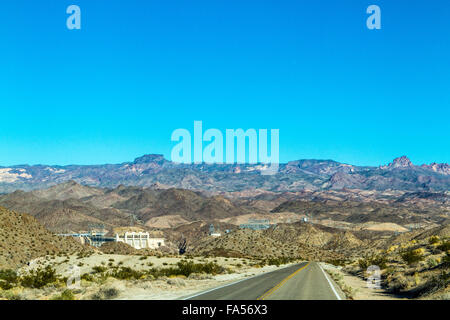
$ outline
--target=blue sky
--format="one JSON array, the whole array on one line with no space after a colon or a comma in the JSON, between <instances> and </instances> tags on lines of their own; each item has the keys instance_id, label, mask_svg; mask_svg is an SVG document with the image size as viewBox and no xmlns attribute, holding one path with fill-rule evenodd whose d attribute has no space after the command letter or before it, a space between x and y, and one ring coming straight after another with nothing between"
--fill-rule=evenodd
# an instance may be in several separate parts
<instances>
[{"instance_id":1,"label":"blue sky","mask_svg":"<svg viewBox=\"0 0 450 320\"><path fill-rule=\"evenodd\" d=\"M425 1L293 0L203 0L107 0L6 0L0 8L0 103L2 119L0 129L0 165L27 164L92 164L125 162L147 153L162 153L168 158L175 143L170 141L171 132L179 127L193 130L193 120L202 120L204 128L232 129L241 128L280 129L280 162L306 158L330 159L360 165L382 165L401 155L408 155L414 163L450 162L450 2L446 0ZM82 30L66 29L66 8L73 3L81 7L82 14ZM380 5L382 12L382 30L366 29L366 8L372 4Z\"/></svg>"}]
</instances>

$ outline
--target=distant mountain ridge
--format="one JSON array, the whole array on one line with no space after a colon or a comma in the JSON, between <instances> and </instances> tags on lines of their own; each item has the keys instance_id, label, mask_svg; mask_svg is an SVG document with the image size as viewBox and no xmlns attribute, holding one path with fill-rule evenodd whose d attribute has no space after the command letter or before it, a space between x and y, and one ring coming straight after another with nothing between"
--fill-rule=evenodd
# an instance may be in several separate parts
<instances>
[{"instance_id":1,"label":"distant mountain ridge","mask_svg":"<svg viewBox=\"0 0 450 320\"><path fill-rule=\"evenodd\" d=\"M88 231L91 225L103 224L108 230L118 227L125 227L135 223L144 226L150 221L150 226L156 218L167 216L176 221L183 222L202 220L217 220L254 212L251 208L235 205L229 199L218 195L209 197L190 190L176 189L157 189L137 187L126 187L121 185L113 189L108 189L83 186L73 181L69 181L49 188L26 192L20 190L0 196L0 206L17 212L26 213L36 218L49 230L59 233L66 233L82 231Z\"/></svg>"},{"instance_id":2,"label":"distant mountain ridge","mask_svg":"<svg viewBox=\"0 0 450 320\"><path fill-rule=\"evenodd\" d=\"M0 167L0 193L9 193L19 189L27 191L45 188L72 180L78 183L89 186L114 188L120 185L147 187L156 185L160 188L180 188L193 190L217 192L228 192L258 189L276 192L310 190L342 189L347 188L351 189L372 190L445 191L450 190L450 167L448 163L415 165L405 156L394 159L392 163L380 167L360 166L340 163L332 160L298 160L279 165L279 173L272 175L261 175L262 164L180 164L174 163L157 154L149 154L121 164L52 166L40 165L23 165L8 167Z\"/></svg>"},{"instance_id":3,"label":"distant mountain ridge","mask_svg":"<svg viewBox=\"0 0 450 320\"><path fill-rule=\"evenodd\" d=\"M102 225L114 235L114 229L125 227L138 226L145 229L175 227L200 221L206 225L212 222L228 229L224 224L240 224L252 219L274 219L279 222L296 221L307 215L326 224L337 224L344 227L351 228L365 224L394 223L396 228L408 228L415 223L425 223L432 226L439 225L448 220L450 197L450 192L439 192L421 191L417 192L401 191L379 191L350 189L291 192L251 191L218 194L212 196L210 192L170 188L126 186L120 185L115 188L100 188L81 185L71 180L51 187L27 192L19 190L0 196L0 206L16 212L25 213L34 217L47 229L56 233L86 232L94 225Z\"/></svg>"}]
</instances>

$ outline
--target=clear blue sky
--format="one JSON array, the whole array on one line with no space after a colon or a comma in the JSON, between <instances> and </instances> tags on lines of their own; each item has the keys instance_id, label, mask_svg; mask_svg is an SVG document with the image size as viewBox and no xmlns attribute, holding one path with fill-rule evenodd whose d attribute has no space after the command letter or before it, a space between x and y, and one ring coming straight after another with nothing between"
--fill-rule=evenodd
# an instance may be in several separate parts
<instances>
[{"instance_id":1,"label":"clear blue sky","mask_svg":"<svg viewBox=\"0 0 450 320\"><path fill-rule=\"evenodd\" d=\"M421 1L407 0L384 1L256 0L52 0L4 0L0 7L0 104L1 112L0 141L0 165L27 164L92 164L125 162L147 153L163 153L168 159L174 143L170 141L172 130L179 128L192 129L194 120L202 120L205 128L255 128L280 129L280 162L306 158L330 159L359 165L375 165L387 163L397 156L405 154L415 163L450 162L450 4L448 0ZM367 30L365 9L371 4L380 5L382 12L382 30ZM82 29L71 31L66 28L66 8L72 4L80 5L82 12Z\"/></svg>"}]
</instances>

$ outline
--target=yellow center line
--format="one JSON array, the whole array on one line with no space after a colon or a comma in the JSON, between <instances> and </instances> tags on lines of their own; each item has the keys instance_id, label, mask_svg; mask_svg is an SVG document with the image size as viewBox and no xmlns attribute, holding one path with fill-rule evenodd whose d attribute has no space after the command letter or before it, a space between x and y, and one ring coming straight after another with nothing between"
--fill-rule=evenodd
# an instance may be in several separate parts
<instances>
[{"instance_id":1,"label":"yellow center line","mask_svg":"<svg viewBox=\"0 0 450 320\"><path fill-rule=\"evenodd\" d=\"M288 276L279 283L277 285L266 292L264 294L258 298L256 299L259 300L263 300L265 299L272 294L277 290L285 283L299 272L307 267L310 263L309 261L305 266L301 267L293 273L292 274Z\"/></svg>"}]
</instances>

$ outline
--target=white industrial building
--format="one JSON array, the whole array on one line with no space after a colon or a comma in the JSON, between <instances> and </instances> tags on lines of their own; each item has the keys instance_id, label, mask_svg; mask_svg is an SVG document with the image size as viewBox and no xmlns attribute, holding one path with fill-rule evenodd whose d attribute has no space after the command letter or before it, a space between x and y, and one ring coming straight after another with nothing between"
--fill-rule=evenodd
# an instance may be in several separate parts
<instances>
[{"instance_id":1,"label":"white industrial building","mask_svg":"<svg viewBox=\"0 0 450 320\"><path fill-rule=\"evenodd\" d=\"M126 232L122 235L116 234L116 242L122 242L127 244L131 246L136 249L143 249L147 248L152 249L157 249L162 246L165 246L165 238L150 238L150 234L147 232Z\"/></svg>"},{"instance_id":2,"label":"white industrial building","mask_svg":"<svg viewBox=\"0 0 450 320\"><path fill-rule=\"evenodd\" d=\"M213 232L215 233L210 233L210 236L213 237L220 237L221 235L221 233L217 232Z\"/></svg>"}]
</instances>

